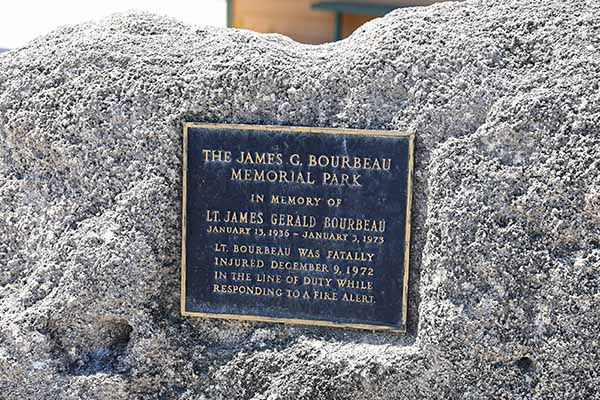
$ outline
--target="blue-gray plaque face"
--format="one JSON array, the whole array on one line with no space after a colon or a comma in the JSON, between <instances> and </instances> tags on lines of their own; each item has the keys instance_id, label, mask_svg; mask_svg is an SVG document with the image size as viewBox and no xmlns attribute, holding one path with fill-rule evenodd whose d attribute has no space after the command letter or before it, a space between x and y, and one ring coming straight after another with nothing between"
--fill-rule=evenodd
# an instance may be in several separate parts
<instances>
[{"instance_id":1,"label":"blue-gray plaque face","mask_svg":"<svg viewBox=\"0 0 600 400\"><path fill-rule=\"evenodd\" d=\"M401 331L406 331L412 165L414 136L403 132L293 127L188 123L184 128L182 268L182 315Z\"/></svg>"}]
</instances>

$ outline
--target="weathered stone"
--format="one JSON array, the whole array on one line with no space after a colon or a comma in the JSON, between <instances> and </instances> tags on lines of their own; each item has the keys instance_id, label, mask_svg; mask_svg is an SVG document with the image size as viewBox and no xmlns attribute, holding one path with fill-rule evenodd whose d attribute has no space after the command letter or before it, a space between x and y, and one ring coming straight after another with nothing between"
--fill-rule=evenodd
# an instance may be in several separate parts
<instances>
[{"instance_id":1,"label":"weathered stone","mask_svg":"<svg viewBox=\"0 0 600 400\"><path fill-rule=\"evenodd\" d=\"M587 399L598 396L600 349L600 5L584 0L492 1L441 4L427 8L400 10L367 25L345 41L321 46L304 46L277 35L192 27L148 14L115 15L103 21L63 28L0 57L0 397L8 399L145 398L346 399L484 398ZM179 313L181 123L185 120L411 130L417 133L412 239L410 332L407 336L325 328L180 318Z\"/></svg>"}]
</instances>

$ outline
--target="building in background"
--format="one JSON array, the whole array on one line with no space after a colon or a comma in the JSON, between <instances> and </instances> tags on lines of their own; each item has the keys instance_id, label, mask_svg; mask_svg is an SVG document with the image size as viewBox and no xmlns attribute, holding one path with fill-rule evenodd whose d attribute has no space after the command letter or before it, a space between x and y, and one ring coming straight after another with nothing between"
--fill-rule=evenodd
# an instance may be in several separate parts
<instances>
[{"instance_id":1,"label":"building in background","mask_svg":"<svg viewBox=\"0 0 600 400\"><path fill-rule=\"evenodd\" d=\"M204 0L197 2L166 2L159 0L105 0L101 2L87 2L72 3L66 0L57 0L52 2L41 2L36 8L31 8L27 2L10 2L0 14L0 52L25 45L28 41L45 34L61 26L102 19L114 13L135 10L142 10L175 18L183 22L203 26L226 26L264 33L280 33L302 43L319 44L334 41L348 36L365 22L388 13L396 8L431 5L442 0L344 0L340 1L326 0Z\"/></svg>"},{"instance_id":2,"label":"building in background","mask_svg":"<svg viewBox=\"0 0 600 400\"><path fill-rule=\"evenodd\" d=\"M367 21L385 14L396 8L429 5L441 0L357 0L333 1L307 0L227 0L228 26L236 28L247 29L263 33L280 33L302 43L318 44L341 39L348 36L355 30Z\"/></svg>"}]
</instances>

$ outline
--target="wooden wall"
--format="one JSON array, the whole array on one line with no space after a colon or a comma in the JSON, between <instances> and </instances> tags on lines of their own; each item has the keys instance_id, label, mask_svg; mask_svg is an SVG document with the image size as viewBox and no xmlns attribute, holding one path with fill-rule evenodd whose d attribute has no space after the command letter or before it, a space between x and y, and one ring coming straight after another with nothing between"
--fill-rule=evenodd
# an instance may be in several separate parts
<instances>
[{"instance_id":1,"label":"wooden wall","mask_svg":"<svg viewBox=\"0 0 600 400\"><path fill-rule=\"evenodd\" d=\"M319 0L229 0L230 4L232 27L251 30L263 33L280 33L302 43L318 44L333 41L335 21L334 12L311 10L311 4ZM347 14L343 18L343 33L345 38L361 25L374 17ZM409 0L359 0L363 3L367 2L391 4L407 4ZM428 5L440 0L413 0L410 4Z\"/></svg>"}]
</instances>

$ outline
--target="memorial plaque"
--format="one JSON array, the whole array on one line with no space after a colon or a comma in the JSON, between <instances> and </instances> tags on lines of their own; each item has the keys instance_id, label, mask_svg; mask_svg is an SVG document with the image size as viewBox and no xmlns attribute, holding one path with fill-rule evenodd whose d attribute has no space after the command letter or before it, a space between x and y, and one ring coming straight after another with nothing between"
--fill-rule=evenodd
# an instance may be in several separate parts
<instances>
[{"instance_id":1,"label":"memorial plaque","mask_svg":"<svg viewBox=\"0 0 600 400\"><path fill-rule=\"evenodd\" d=\"M183 163L182 280L181 315L400 331L406 331L412 169L414 136L406 132L248 125L204 124L187 123L184 128Z\"/></svg>"}]
</instances>

